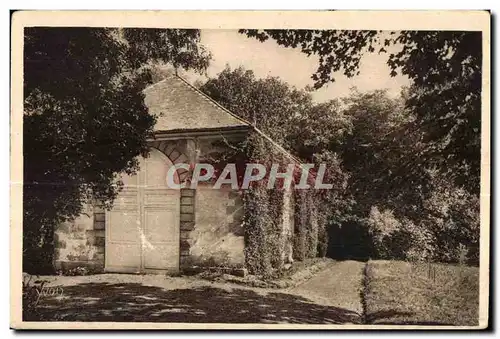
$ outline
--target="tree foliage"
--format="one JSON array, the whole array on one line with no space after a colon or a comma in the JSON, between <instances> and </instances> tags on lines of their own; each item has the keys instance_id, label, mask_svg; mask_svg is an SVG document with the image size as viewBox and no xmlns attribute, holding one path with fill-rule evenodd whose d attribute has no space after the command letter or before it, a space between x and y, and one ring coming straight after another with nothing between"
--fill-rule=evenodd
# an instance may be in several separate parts
<instances>
[{"instance_id":1,"label":"tree foliage","mask_svg":"<svg viewBox=\"0 0 500 339\"><path fill-rule=\"evenodd\" d=\"M414 114L404 106L404 98L391 99L384 90L377 90L372 92L364 93L353 91L349 97L343 99L344 105L344 114L350 118L353 127L343 140L341 153L345 168L351 174L349 182L349 189L357 203L360 213L365 214L369 212L372 205L378 205L397 210L402 215L418 216L422 197L430 191L428 170L422 166L412 167L411 159L422 147L420 130L414 130L407 128L415 122Z\"/></svg>"},{"instance_id":2,"label":"tree foliage","mask_svg":"<svg viewBox=\"0 0 500 339\"><path fill-rule=\"evenodd\" d=\"M33 265L32 269L41 269L50 264L50 258L39 258L41 253L51 253L46 247L52 247L54 226L81 213L83 205L95 199L109 206L120 188L115 174L122 172L133 173L137 168L137 155L147 155L147 138L151 136L155 120L146 109L142 90L151 80L151 74L144 64L150 61L169 63L200 71L206 68L210 57L199 44L199 32L195 30L106 29L102 28L45 28L34 27L25 29L24 60L24 126L23 130L24 174L23 202L24 206L24 245L25 263Z\"/></svg>"},{"instance_id":3,"label":"tree foliage","mask_svg":"<svg viewBox=\"0 0 500 339\"><path fill-rule=\"evenodd\" d=\"M323 150L339 151L341 138L352 128L349 118L343 115L340 109L340 103L337 99L324 103L315 103L310 92L304 89L298 89L289 85L278 77L269 77L257 80L252 70L246 70L241 67L234 70L227 67L216 78L210 79L202 86L201 90L225 107L256 126L292 153L304 161L312 162Z\"/></svg>"},{"instance_id":4,"label":"tree foliage","mask_svg":"<svg viewBox=\"0 0 500 339\"><path fill-rule=\"evenodd\" d=\"M285 145L288 132L293 124L295 115L300 115L312 105L312 98L310 94L293 88L278 78L270 77L257 80L252 70L246 70L241 67L234 70L227 67L215 78L209 80L200 89L228 109L251 123L263 131L280 144Z\"/></svg>"},{"instance_id":5,"label":"tree foliage","mask_svg":"<svg viewBox=\"0 0 500 339\"><path fill-rule=\"evenodd\" d=\"M257 79L252 72L241 68L234 70L227 68L216 78L210 80L200 88L227 108L253 123L305 162L327 163L327 182L334 182L334 189L317 192L307 204L303 199L296 208L296 226L301 225L295 237L295 255L303 259L305 251L304 238L310 225L308 217L301 221L301 209L314 210L318 214L319 226L325 226L330 239L329 255L339 258L367 259L371 257L413 260L459 261L460 253L465 252L467 262L477 263L479 231L479 202L476 195L459 186L453 179L429 164L416 165L412 160L416 154L422 153L428 145L425 137L426 127L419 124L418 113L406 104L411 96L409 89L403 89L399 97L391 98L384 89L364 93L354 90L347 97L316 104L308 91L292 88L278 78Z\"/></svg>"},{"instance_id":6,"label":"tree foliage","mask_svg":"<svg viewBox=\"0 0 500 339\"><path fill-rule=\"evenodd\" d=\"M433 167L419 166L411 169L411 159L425 147L422 128L410 128L416 121L416 114L404 105L408 91L403 91L402 96L395 99L390 98L385 91L377 91L365 93L353 92L349 97L343 100L345 104L344 114L352 119L353 128L344 140L341 155L345 169L349 174L348 189L355 203L352 214L364 227L358 227L358 239L364 239L368 236L370 241L365 248L369 255L389 259L432 260L447 262L459 262L461 248L468 262L477 263L479 232L479 199L475 194L457 185L454 180ZM344 231L338 230L336 236L341 238Z\"/></svg>"},{"instance_id":7,"label":"tree foliage","mask_svg":"<svg viewBox=\"0 0 500 339\"><path fill-rule=\"evenodd\" d=\"M332 30L240 30L241 33L263 42L271 38L281 46L299 49L308 56L314 55L318 57L318 67L312 78L317 89L335 80L335 73L340 72L349 77L359 74L359 67L362 56L366 53L380 52L389 54L387 61L392 76L400 73L412 79L413 85L405 104L416 114L416 128L424 127L422 136L425 146L413 158L410 168L423 164L427 167L434 167L447 176L452 177L457 185L463 186L475 194L479 194L480 154L481 80L482 50L482 36L480 32L467 31L403 31L395 32ZM399 52L389 53L389 47L400 48Z\"/></svg>"}]
</instances>

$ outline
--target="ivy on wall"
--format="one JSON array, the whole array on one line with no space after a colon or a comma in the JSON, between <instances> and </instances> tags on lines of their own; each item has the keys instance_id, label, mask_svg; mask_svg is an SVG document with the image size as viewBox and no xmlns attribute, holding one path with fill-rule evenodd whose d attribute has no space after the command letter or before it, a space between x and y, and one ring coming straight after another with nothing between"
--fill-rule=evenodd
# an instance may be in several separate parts
<instances>
[{"instance_id":1,"label":"ivy on wall","mask_svg":"<svg viewBox=\"0 0 500 339\"><path fill-rule=\"evenodd\" d=\"M286 247L288 239L283 230L283 220L285 191L278 184L272 189L267 188L266 176L263 180L252 182L248 190L244 191L243 199L245 211L244 221L245 237L245 250L246 266L250 273L269 278L280 274L283 270ZM294 215L293 258L300 261L320 255L325 256L328 240L324 218L320 217L317 206L319 202L319 195L312 190L293 190L293 211ZM272 164L280 164L279 172L285 172L288 164L296 162L265 138L257 133L251 133L248 138L245 151L248 163L262 163L269 170ZM297 164L294 174L296 184L300 178L299 164Z\"/></svg>"},{"instance_id":2,"label":"ivy on wall","mask_svg":"<svg viewBox=\"0 0 500 339\"><path fill-rule=\"evenodd\" d=\"M284 245L281 238L282 220L280 216L282 212L283 202L282 197L284 192L279 192L275 189L267 190L267 180L264 180L252 182L248 190L244 190L243 199L245 211L244 218L245 240L245 261L247 269L253 274L257 274L266 277L270 277L274 271L279 270L283 263L281 261ZM282 157L266 140L256 133L251 133L248 138L245 152L248 163L258 163L263 164L266 168L270 168L272 162Z\"/></svg>"},{"instance_id":3,"label":"ivy on wall","mask_svg":"<svg viewBox=\"0 0 500 339\"><path fill-rule=\"evenodd\" d=\"M319 236L319 220L317 204L315 192L312 190L297 190L295 193L295 228L293 253L294 259L300 261L318 256ZM322 238L321 241L323 243L327 242L327 238ZM323 224L321 228L326 228Z\"/></svg>"}]
</instances>

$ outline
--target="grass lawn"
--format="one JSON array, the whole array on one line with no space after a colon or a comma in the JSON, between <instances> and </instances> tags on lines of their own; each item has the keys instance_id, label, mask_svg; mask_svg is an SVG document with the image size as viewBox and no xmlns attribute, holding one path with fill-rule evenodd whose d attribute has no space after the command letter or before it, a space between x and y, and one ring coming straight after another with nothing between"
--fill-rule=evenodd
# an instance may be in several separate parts
<instances>
[{"instance_id":1,"label":"grass lawn","mask_svg":"<svg viewBox=\"0 0 500 339\"><path fill-rule=\"evenodd\" d=\"M366 311L366 322L373 324L424 324L473 326L478 325L479 293L479 271L477 267L462 266L450 264L431 264L431 270L428 264L423 263L419 264L399 261L369 261L366 267L364 299Z\"/></svg>"}]
</instances>

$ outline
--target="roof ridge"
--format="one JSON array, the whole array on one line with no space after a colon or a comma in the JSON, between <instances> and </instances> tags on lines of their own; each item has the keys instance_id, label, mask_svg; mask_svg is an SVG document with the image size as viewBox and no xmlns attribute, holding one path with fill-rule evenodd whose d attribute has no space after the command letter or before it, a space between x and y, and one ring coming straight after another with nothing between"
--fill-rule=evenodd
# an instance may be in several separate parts
<instances>
[{"instance_id":1,"label":"roof ridge","mask_svg":"<svg viewBox=\"0 0 500 339\"><path fill-rule=\"evenodd\" d=\"M300 164L303 162L295 156L289 152L282 146L275 141L269 136L254 125L248 121L240 117L229 110L207 95L192 85L185 79L181 76L177 74L173 74L172 77L176 77L178 78L188 85L191 89L197 93L202 96L210 102L223 110L227 113L239 120L251 126L255 131L261 135L270 142L281 151L285 153Z\"/></svg>"},{"instance_id":2,"label":"roof ridge","mask_svg":"<svg viewBox=\"0 0 500 339\"><path fill-rule=\"evenodd\" d=\"M221 109L228 114L244 123L248 125L253 126L250 122L245 119L240 117L229 110L217 102L209 96L194 86L189 83L186 79L179 75L173 75L173 77L176 77L186 84L193 91L202 97L213 105Z\"/></svg>"},{"instance_id":3,"label":"roof ridge","mask_svg":"<svg viewBox=\"0 0 500 339\"><path fill-rule=\"evenodd\" d=\"M145 87L141 92L145 92L145 91L150 89L162 83L167 82L165 81L169 78L166 77L161 80L151 84Z\"/></svg>"},{"instance_id":4,"label":"roof ridge","mask_svg":"<svg viewBox=\"0 0 500 339\"><path fill-rule=\"evenodd\" d=\"M288 151L282 146L265 133L259 129L255 126L252 125L253 129L257 132L267 140L273 144L273 146L274 146L286 154L295 161L300 164L303 164L303 162L295 156Z\"/></svg>"},{"instance_id":5,"label":"roof ridge","mask_svg":"<svg viewBox=\"0 0 500 339\"><path fill-rule=\"evenodd\" d=\"M240 117L232 112L228 109L223 106L197 88L192 85L185 79L181 76L177 74L173 74L172 77L176 77L185 83L194 91L203 97L215 106L220 108L235 118L250 126L258 133L271 143L281 151L288 155L292 159L302 165L302 161L293 155L282 146L275 141L265 133L258 128L254 125L245 119Z\"/></svg>"},{"instance_id":6,"label":"roof ridge","mask_svg":"<svg viewBox=\"0 0 500 339\"><path fill-rule=\"evenodd\" d=\"M208 102L214 106L222 110L226 113L248 126L255 130L258 134L262 136L267 140L275 147L286 154L293 160L300 164L303 164L303 162L292 154L266 134L254 125L245 119L240 117L223 106L197 88L192 85L185 79L181 76L177 74L169 74L168 76L161 80L157 82L146 87L143 91L145 91L172 78L177 79L187 85L189 89L196 93Z\"/></svg>"}]
</instances>

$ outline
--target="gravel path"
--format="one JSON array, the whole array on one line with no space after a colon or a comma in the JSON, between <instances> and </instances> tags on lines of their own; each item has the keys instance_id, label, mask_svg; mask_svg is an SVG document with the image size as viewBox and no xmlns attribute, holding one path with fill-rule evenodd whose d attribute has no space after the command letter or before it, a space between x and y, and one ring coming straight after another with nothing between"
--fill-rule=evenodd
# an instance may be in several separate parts
<instances>
[{"instance_id":1,"label":"gravel path","mask_svg":"<svg viewBox=\"0 0 500 339\"><path fill-rule=\"evenodd\" d=\"M354 261L344 261L340 262L333 262L325 269L306 282L287 291L289 293L306 297L319 304L337 307L347 309L361 315L363 310L360 294L362 287L362 281L363 269L366 263Z\"/></svg>"}]
</instances>

